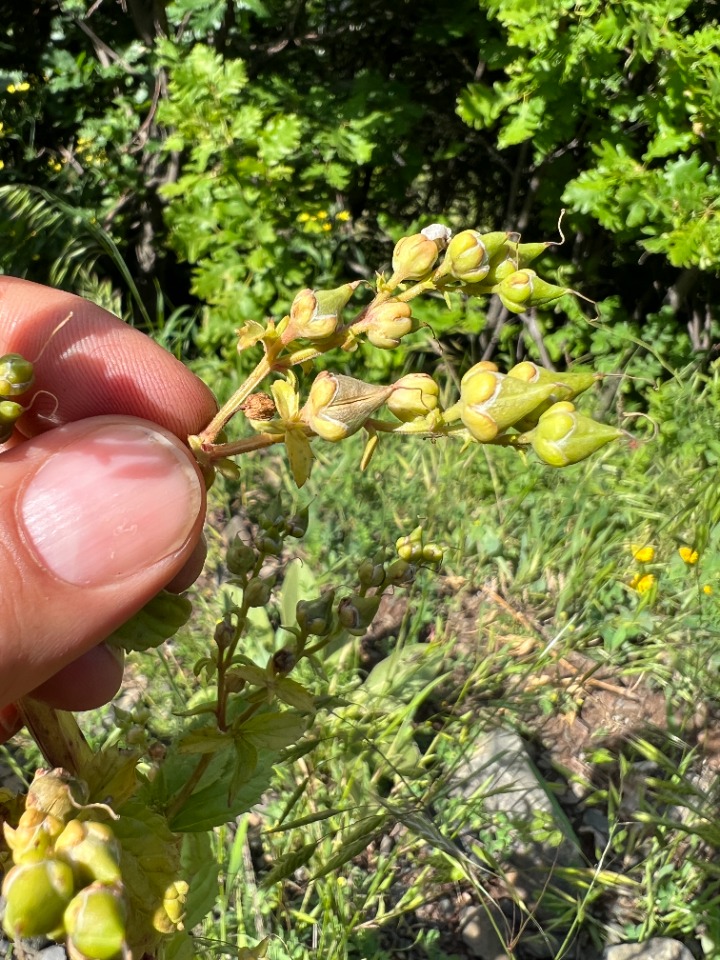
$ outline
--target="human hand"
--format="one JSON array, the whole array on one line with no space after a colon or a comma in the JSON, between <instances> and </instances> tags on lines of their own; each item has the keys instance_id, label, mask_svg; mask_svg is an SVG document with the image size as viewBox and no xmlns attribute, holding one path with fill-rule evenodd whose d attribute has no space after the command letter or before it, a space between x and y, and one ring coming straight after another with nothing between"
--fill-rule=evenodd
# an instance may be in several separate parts
<instances>
[{"instance_id":1,"label":"human hand","mask_svg":"<svg viewBox=\"0 0 720 960\"><path fill-rule=\"evenodd\" d=\"M29 692L60 709L88 709L109 701L122 680L122 662L101 642L163 588L185 589L199 573L205 557L201 534L206 507L203 480L182 438L200 431L215 412L215 401L206 386L152 340L100 308L78 297L15 278L0 277L0 355L12 352L36 362L34 386L18 400L25 406L41 391L0 455L0 743L18 729L19 717L12 703ZM72 317L51 337L53 330L72 312Z\"/></svg>"}]
</instances>

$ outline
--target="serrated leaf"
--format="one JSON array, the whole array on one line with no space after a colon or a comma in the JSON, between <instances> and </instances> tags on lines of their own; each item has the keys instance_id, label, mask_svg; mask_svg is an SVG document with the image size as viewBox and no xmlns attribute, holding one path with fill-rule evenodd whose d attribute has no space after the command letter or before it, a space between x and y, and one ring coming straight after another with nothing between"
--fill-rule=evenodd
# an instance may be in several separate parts
<instances>
[{"instance_id":1,"label":"serrated leaf","mask_svg":"<svg viewBox=\"0 0 720 960\"><path fill-rule=\"evenodd\" d=\"M128 652L149 650L156 647L174 635L188 620L192 612L192 605L189 600L166 591L162 591L154 597L139 611L124 624L117 628L105 642L113 646L118 647Z\"/></svg>"},{"instance_id":2,"label":"serrated leaf","mask_svg":"<svg viewBox=\"0 0 720 960\"><path fill-rule=\"evenodd\" d=\"M190 731L182 736L178 742L177 747L181 754L200 754L215 753L225 748L230 738L229 734L214 727L201 727Z\"/></svg>"},{"instance_id":3,"label":"serrated leaf","mask_svg":"<svg viewBox=\"0 0 720 960\"><path fill-rule=\"evenodd\" d=\"M256 715L243 722L237 733L258 748L273 749L280 749L293 743L301 737L305 730L306 721L289 710L281 713L271 712Z\"/></svg>"},{"instance_id":4,"label":"serrated leaf","mask_svg":"<svg viewBox=\"0 0 720 960\"><path fill-rule=\"evenodd\" d=\"M278 698L288 705L303 712L310 713L315 713L316 710L314 698L302 685L290 678L284 678L276 681L275 686L276 694Z\"/></svg>"}]
</instances>

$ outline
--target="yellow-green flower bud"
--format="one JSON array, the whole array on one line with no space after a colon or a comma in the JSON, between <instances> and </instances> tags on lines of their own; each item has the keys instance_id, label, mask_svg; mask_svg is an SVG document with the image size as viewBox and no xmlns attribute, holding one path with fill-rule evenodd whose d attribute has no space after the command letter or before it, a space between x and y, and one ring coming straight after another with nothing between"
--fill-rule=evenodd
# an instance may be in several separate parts
<instances>
[{"instance_id":1,"label":"yellow-green flower bud","mask_svg":"<svg viewBox=\"0 0 720 960\"><path fill-rule=\"evenodd\" d=\"M122 955L125 945L126 904L121 887L94 883L80 891L72 900L65 911L64 922L67 938L66 947L70 960L114 960Z\"/></svg>"},{"instance_id":2,"label":"yellow-green flower bud","mask_svg":"<svg viewBox=\"0 0 720 960\"><path fill-rule=\"evenodd\" d=\"M422 373L407 374L394 383L392 392L386 401L386 405L393 415L403 422L409 422L424 417L438 406L439 387L429 375Z\"/></svg>"},{"instance_id":3,"label":"yellow-green flower bud","mask_svg":"<svg viewBox=\"0 0 720 960\"><path fill-rule=\"evenodd\" d=\"M14 401L5 400L0 402L0 443L5 443L12 435L15 424L23 414L25 410L22 405Z\"/></svg>"},{"instance_id":4,"label":"yellow-green flower bud","mask_svg":"<svg viewBox=\"0 0 720 960\"><path fill-rule=\"evenodd\" d=\"M522 313L527 307L545 305L556 301L570 291L566 288L550 284L538 277L534 271L529 269L520 269L512 273L494 286L492 292L496 293L505 307L512 313Z\"/></svg>"},{"instance_id":5,"label":"yellow-green flower bud","mask_svg":"<svg viewBox=\"0 0 720 960\"><path fill-rule=\"evenodd\" d=\"M304 633L316 636L325 636L331 631L333 620L333 608L335 593L333 589L312 600L301 600L296 605L296 617L298 625Z\"/></svg>"},{"instance_id":6,"label":"yellow-green flower bud","mask_svg":"<svg viewBox=\"0 0 720 960\"><path fill-rule=\"evenodd\" d=\"M433 239L421 232L413 235L401 238L395 246L393 253L392 262L393 275L390 282L395 284L410 280L418 280L426 276L432 269L437 259L440 247L444 247L442 240Z\"/></svg>"},{"instance_id":7,"label":"yellow-green flower bud","mask_svg":"<svg viewBox=\"0 0 720 960\"><path fill-rule=\"evenodd\" d=\"M273 577L265 578L255 577L250 580L245 588L244 595L244 602L250 607L259 607L266 606L270 599L275 578Z\"/></svg>"},{"instance_id":8,"label":"yellow-green flower bud","mask_svg":"<svg viewBox=\"0 0 720 960\"><path fill-rule=\"evenodd\" d=\"M6 354L0 358L0 397L12 397L21 395L31 387L34 381L34 371L33 364L18 354Z\"/></svg>"},{"instance_id":9,"label":"yellow-green flower bud","mask_svg":"<svg viewBox=\"0 0 720 960\"><path fill-rule=\"evenodd\" d=\"M413 317L410 305L396 299L390 299L378 304L371 304L364 316L354 327L359 332L367 332L368 340L375 346L382 349L392 349L398 346L402 337L415 331L418 327L417 320Z\"/></svg>"},{"instance_id":10,"label":"yellow-green flower bud","mask_svg":"<svg viewBox=\"0 0 720 960\"><path fill-rule=\"evenodd\" d=\"M481 282L487 275L490 269L490 260L481 234L475 230L464 230L453 237L447 248L443 269L448 271L454 277L468 283Z\"/></svg>"},{"instance_id":11,"label":"yellow-green flower bud","mask_svg":"<svg viewBox=\"0 0 720 960\"><path fill-rule=\"evenodd\" d=\"M491 370L482 369L479 363L466 374L461 383L460 414L462 421L474 438L480 442L489 442L537 408L553 392L553 384L528 384Z\"/></svg>"},{"instance_id":12,"label":"yellow-green flower bud","mask_svg":"<svg viewBox=\"0 0 720 960\"><path fill-rule=\"evenodd\" d=\"M596 381L602 378L602 374L598 373L586 368L578 368L562 372L551 371L534 362L528 361L523 361L508 371L508 376L530 383L552 383L556 388L552 396L555 400L572 400L587 389Z\"/></svg>"},{"instance_id":13,"label":"yellow-green flower bud","mask_svg":"<svg viewBox=\"0 0 720 960\"><path fill-rule=\"evenodd\" d=\"M95 881L109 884L120 881L120 848L111 828L105 824L91 821L81 821L76 819L69 822L55 844L55 856L71 865L78 886L84 886Z\"/></svg>"},{"instance_id":14,"label":"yellow-green flower bud","mask_svg":"<svg viewBox=\"0 0 720 960\"><path fill-rule=\"evenodd\" d=\"M437 565L441 563L443 559L443 550L439 545L431 543L423 546L422 551L422 560L426 563L433 565Z\"/></svg>"},{"instance_id":15,"label":"yellow-green flower bud","mask_svg":"<svg viewBox=\"0 0 720 960\"><path fill-rule=\"evenodd\" d=\"M45 858L57 838L62 832L64 828L64 822L55 817L36 809L31 808L25 810L20 819L17 828L13 830L7 823L2 824L7 845L12 850L13 860L15 864L36 862Z\"/></svg>"},{"instance_id":16,"label":"yellow-green flower bud","mask_svg":"<svg viewBox=\"0 0 720 960\"><path fill-rule=\"evenodd\" d=\"M372 385L348 376L323 371L318 375L313 383L306 403L301 412L302 419L317 435L332 442L338 442L358 431L372 415L387 399L394 387Z\"/></svg>"},{"instance_id":17,"label":"yellow-green flower bud","mask_svg":"<svg viewBox=\"0 0 720 960\"><path fill-rule=\"evenodd\" d=\"M14 866L6 875L2 887L2 894L7 901L3 922L4 931L12 938L23 938L47 935L61 930L64 912L74 893L73 872L67 864L56 860L45 860L38 862Z\"/></svg>"},{"instance_id":18,"label":"yellow-green flower bud","mask_svg":"<svg viewBox=\"0 0 720 960\"><path fill-rule=\"evenodd\" d=\"M573 405L568 402L562 402L555 405L542 415L536 428L530 436L533 448L540 459L551 466L561 467L576 463L586 458L607 444L622 435L622 430L599 423L575 411Z\"/></svg>"},{"instance_id":19,"label":"yellow-green flower bud","mask_svg":"<svg viewBox=\"0 0 720 960\"><path fill-rule=\"evenodd\" d=\"M352 595L341 600L338 606L338 619L340 623L351 635L360 636L364 635L372 623L378 611L381 598L380 596L364 597L357 595Z\"/></svg>"},{"instance_id":20,"label":"yellow-green flower bud","mask_svg":"<svg viewBox=\"0 0 720 960\"><path fill-rule=\"evenodd\" d=\"M297 294L291 306L290 319L282 334L282 339L285 344L299 338L313 340L325 339L334 333L340 321L340 314L352 296L360 281L356 281L328 291L304 289Z\"/></svg>"},{"instance_id":21,"label":"yellow-green flower bud","mask_svg":"<svg viewBox=\"0 0 720 960\"><path fill-rule=\"evenodd\" d=\"M189 887L188 883L182 879L172 883L165 892L162 905L156 912L154 918L154 928L167 934L183 928L182 922L185 915L185 905Z\"/></svg>"}]
</instances>

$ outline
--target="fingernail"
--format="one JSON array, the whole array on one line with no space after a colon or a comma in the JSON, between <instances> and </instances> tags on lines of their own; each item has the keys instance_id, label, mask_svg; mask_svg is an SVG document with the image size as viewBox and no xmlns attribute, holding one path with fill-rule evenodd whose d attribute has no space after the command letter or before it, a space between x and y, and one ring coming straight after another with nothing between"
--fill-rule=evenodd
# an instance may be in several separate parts
<instances>
[{"instance_id":1,"label":"fingernail","mask_svg":"<svg viewBox=\"0 0 720 960\"><path fill-rule=\"evenodd\" d=\"M37 562L60 579L75 585L99 586L116 582L151 566L180 549L190 535L202 503L201 483L187 456L162 434L140 424L105 424L81 435L51 455L25 485L19 503L19 520Z\"/></svg>"}]
</instances>

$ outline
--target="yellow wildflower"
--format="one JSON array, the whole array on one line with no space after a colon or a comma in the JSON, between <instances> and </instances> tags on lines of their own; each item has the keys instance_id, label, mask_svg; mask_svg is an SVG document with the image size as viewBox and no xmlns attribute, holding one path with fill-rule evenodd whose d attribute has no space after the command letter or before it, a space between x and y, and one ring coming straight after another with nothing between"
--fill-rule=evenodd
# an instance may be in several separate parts
<instances>
[{"instance_id":1,"label":"yellow wildflower","mask_svg":"<svg viewBox=\"0 0 720 960\"><path fill-rule=\"evenodd\" d=\"M310 220L310 216L307 212L303 212L298 215L297 220L302 223L306 222Z\"/></svg>"},{"instance_id":2,"label":"yellow wildflower","mask_svg":"<svg viewBox=\"0 0 720 960\"><path fill-rule=\"evenodd\" d=\"M645 545L631 544L631 552L634 560L639 563L651 563L655 557L655 548L650 545Z\"/></svg>"},{"instance_id":3,"label":"yellow wildflower","mask_svg":"<svg viewBox=\"0 0 720 960\"><path fill-rule=\"evenodd\" d=\"M0 160L0 170L4 169L5 163L4 165L4 161Z\"/></svg>"},{"instance_id":4,"label":"yellow wildflower","mask_svg":"<svg viewBox=\"0 0 720 960\"><path fill-rule=\"evenodd\" d=\"M699 560L699 552L690 546L681 546L678 550L679 555L686 564L693 565Z\"/></svg>"},{"instance_id":5,"label":"yellow wildflower","mask_svg":"<svg viewBox=\"0 0 720 960\"><path fill-rule=\"evenodd\" d=\"M323 220L328 219L329 213L325 210L318 210L317 213L317 219Z\"/></svg>"},{"instance_id":6,"label":"yellow wildflower","mask_svg":"<svg viewBox=\"0 0 720 960\"><path fill-rule=\"evenodd\" d=\"M629 586L641 594L648 592L656 583L656 577L652 574L643 574L645 575L636 574L629 583Z\"/></svg>"},{"instance_id":7,"label":"yellow wildflower","mask_svg":"<svg viewBox=\"0 0 720 960\"><path fill-rule=\"evenodd\" d=\"M22 83L8 85L6 89L8 93L12 94L17 93L25 92L30 89L30 84L26 82L20 82Z\"/></svg>"},{"instance_id":8,"label":"yellow wildflower","mask_svg":"<svg viewBox=\"0 0 720 960\"><path fill-rule=\"evenodd\" d=\"M332 230L332 226L331 223L323 223L322 227L323 231L328 232Z\"/></svg>"},{"instance_id":9,"label":"yellow wildflower","mask_svg":"<svg viewBox=\"0 0 720 960\"><path fill-rule=\"evenodd\" d=\"M713 591L713 587L709 584L705 584L702 589L703 589L703 591L707 596L712 595Z\"/></svg>"},{"instance_id":10,"label":"yellow wildflower","mask_svg":"<svg viewBox=\"0 0 720 960\"><path fill-rule=\"evenodd\" d=\"M340 211L336 216L337 221L345 222L350 220L350 213L347 211Z\"/></svg>"}]
</instances>

